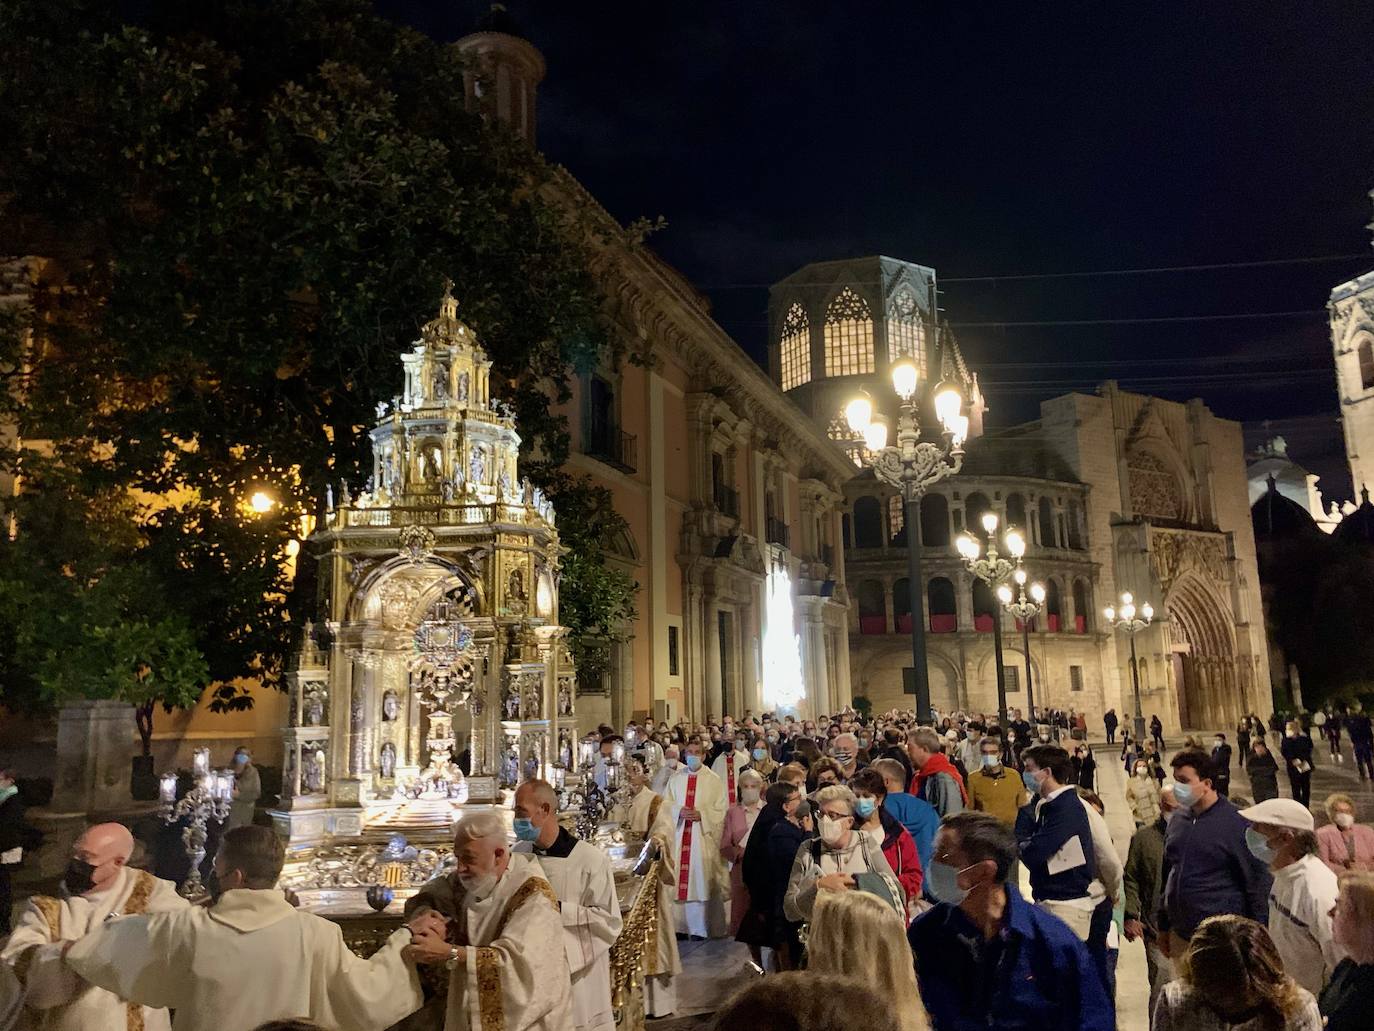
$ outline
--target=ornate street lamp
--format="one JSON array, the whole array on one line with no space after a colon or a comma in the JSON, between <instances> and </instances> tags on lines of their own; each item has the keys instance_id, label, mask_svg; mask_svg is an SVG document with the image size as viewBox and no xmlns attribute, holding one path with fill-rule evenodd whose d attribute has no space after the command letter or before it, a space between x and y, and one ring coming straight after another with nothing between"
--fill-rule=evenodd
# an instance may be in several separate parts
<instances>
[{"instance_id":1,"label":"ornate street lamp","mask_svg":"<svg viewBox=\"0 0 1374 1031\"><path fill-rule=\"evenodd\" d=\"M196 903L209 895L201 880L200 867L206 855L209 821L222 822L227 818L232 800L235 777L233 771L226 769L212 770L210 766L210 748L202 747L193 751L192 786L179 801L176 797L178 775L174 772L165 772L160 779L160 800L162 804L162 820L171 825L189 816L189 822L182 832L183 847L191 863L187 878L178 893Z\"/></svg>"},{"instance_id":2,"label":"ornate street lamp","mask_svg":"<svg viewBox=\"0 0 1374 1031\"><path fill-rule=\"evenodd\" d=\"M1044 585L1038 582L1030 584L1028 596L1026 571L1018 565L1013 574L1013 579L1018 588L1014 597L1011 586L1004 583L997 588L997 596L1002 605L1021 625L1025 665L1028 713L1032 724L1037 723L1033 695L1032 671L1029 647L1029 624L1040 612L1045 602L1046 592Z\"/></svg>"},{"instance_id":3,"label":"ornate street lamp","mask_svg":"<svg viewBox=\"0 0 1374 1031\"><path fill-rule=\"evenodd\" d=\"M892 384L900 402L896 442L888 446L887 420L874 415L872 399L864 392L847 403L844 414L852 431L862 436L865 446L863 459L879 480L900 490L904 504L908 552L908 589L917 715L918 721L931 718L925 639L924 588L922 573L920 504L923 496L932 485L958 472L962 464L964 441L968 435L969 418L961 413L963 398L959 388L949 380L937 384L928 395L941 429L937 440L922 440L921 423L922 392L918 368L913 361L905 357L891 365Z\"/></svg>"},{"instance_id":4,"label":"ornate street lamp","mask_svg":"<svg viewBox=\"0 0 1374 1031\"><path fill-rule=\"evenodd\" d=\"M1131 652L1131 669L1133 685L1135 710L1134 726L1136 739L1136 748L1140 747L1145 738L1145 723L1141 698L1135 640L1135 636L1151 624L1154 613L1152 606L1147 602L1140 607L1138 615L1131 591L1120 594L1120 608L1106 607L1104 613L1107 624L1110 628L1124 632L1129 637Z\"/></svg>"},{"instance_id":5,"label":"ornate street lamp","mask_svg":"<svg viewBox=\"0 0 1374 1031\"><path fill-rule=\"evenodd\" d=\"M1012 558L1004 558L998 553L995 536L999 521L996 514L989 512L982 516L982 525L987 537L986 555L981 544L969 534L961 534L956 543L968 571L982 581L997 595L999 589L1013 572L1025 552L1025 540L1019 531L1010 527L1005 530L1003 542L1005 550ZM1008 725L1001 628L1001 611L996 609L993 614L994 645L999 718L999 725L1005 729Z\"/></svg>"}]
</instances>

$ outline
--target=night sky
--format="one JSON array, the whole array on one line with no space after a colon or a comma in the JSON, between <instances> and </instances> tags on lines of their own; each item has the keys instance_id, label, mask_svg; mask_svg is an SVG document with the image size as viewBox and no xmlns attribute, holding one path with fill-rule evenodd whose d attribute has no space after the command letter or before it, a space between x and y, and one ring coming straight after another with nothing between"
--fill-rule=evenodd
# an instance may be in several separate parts
<instances>
[{"instance_id":1,"label":"night sky","mask_svg":"<svg viewBox=\"0 0 1374 1031\"><path fill-rule=\"evenodd\" d=\"M879 253L935 266L940 276L943 307L984 387L993 426L1035 418L1039 400L1106 380L1173 398L1203 397L1216 413L1283 432L1296 459L1322 474L1327 496L1348 497L1324 304L1332 286L1374 266L1368 229L1374 159L1374 5L1366 2L1156 4L810 2L585 4L511 1L507 10L549 62L540 97L539 147L567 166L620 221L663 215L669 223L651 244L710 297L717 319L750 354L765 360L767 286L808 262ZM472 0L378 0L379 11L446 41L468 32L490 5ZM1121 275L1061 274L1259 262L1276 264Z\"/></svg>"}]
</instances>

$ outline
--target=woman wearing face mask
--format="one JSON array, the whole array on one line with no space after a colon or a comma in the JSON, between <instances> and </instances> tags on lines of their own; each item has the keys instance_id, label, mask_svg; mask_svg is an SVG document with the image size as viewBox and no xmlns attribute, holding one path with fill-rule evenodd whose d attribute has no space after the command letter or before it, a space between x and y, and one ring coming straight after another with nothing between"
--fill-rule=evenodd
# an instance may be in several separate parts
<instances>
[{"instance_id":1,"label":"woman wearing face mask","mask_svg":"<svg viewBox=\"0 0 1374 1031\"><path fill-rule=\"evenodd\" d=\"M781 900L790 866L775 864L770 854L772 833L779 824L786 825L797 835L785 852L788 856L794 855L803 833L794 821L790 823L802 798L796 784L780 781L766 788L763 805L747 838L739 865L750 904L734 938L750 947L751 955L762 966L762 947L775 948L774 918L781 918ZM775 956L778 968L782 969L780 960Z\"/></svg>"},{"instance_id":2,"label":"woman wearing face mask","mask_svg":"<svg viewBox=\"0 0 1374 1031\"><path fill-rule=\"evenodd\" d=\"M809 922L818 891L862 890L877 895L900 915L904 915L903 893L879 847L869 836L855 829L855 796L847 787L833 785L821 789L817 794L819 839L808 842L799 849L794 860L784 900L784 912L790 920Z\"/></svg>"},{"instance_id":3,"label":"woman wearing face mask","mask_svg":"<svg viewBox=\"0 0 1374 1031\"><path fill-rule=\"evenodd\" d=\"M841 784L843 779L842 771L839 765L833 758L823 757L817 759L810 767L807 780L808 795L815 801L817 792L824 787Z\"/></svg>"},{"instance_id":4,"label":"woman wearing face mask","mask_svg":"<svg viewBox=\"0 0 1374 1031\"><path fill-rule=\"evenodd\" d=\"M1219 915L1204 920L1195 931L1180 962L1180 978L1163 986L1153 1014L1152 1031L1322 1031L1322 1019L1313 995L1285 974L1281 959L1267 930L1261 924L1237 915Z\"/></svg>"},{"instance_id":5,"label":"woman wearing face mask","mask_svg":"<svg viewBox=\"0 0 1374 1031\"><path fill-rule=\"evenodd\" d=\"M1136 828L1153 825L1160 815L1159 789L1148 763L1140 759L1135 764L1132 775L1129 779L1125 791L1126 797L1134 818Z\"/></svg>"},{"instance_id":6,"label":"woman wearing face mask","mask_svg":"<svg viewBox=\"0 0 1374 1031\"><path fill-rule=\"evenodd\" d=\"M730 934L737 934L749 906L749 895L744 883L742 860L749 837L763 806L762 794L764 786L763 778L755 770L745 769L739 776L740 802L730 806L726 813L719 849L720 854L729 865L731 890ZM755 955L755 963L759 962L759 957Z\"/></svg>"},{"instance_id":7,"label":"woman wearing face mask","mask_svg":"<svg viewBox=\"0 0 1374 1031\"><path fill-rule=\"evenodd\" d=\"M1279 796L1277 781L1278 765L1261 734L1253 739L1245 763L1246 769L1251 785L1252 796L1256 804Z\"/></svg>"},{"instance_id":8,"label":"woman wearing face mask","mask_svg":"<svg viewBox=\"0 0 1374 1031\"><path fill-rule=\"evenodd\" d=\"M1351 796L1337 792L1326 799L1324 807L1331 822L1316 831L1320 858L1337 874L1350 870L1374 871L1374 828L1356 822L1355 804Z\"/></svg>"},{"instance_id":9,"label":"woman wearing face mask","mask_svg":"<svg viewBox=\"0 0 1374 1031\"><path fill-rule=\"evenodd\" d=\"M775 761L767 739L760 737L754 740L750 754L750 768L762 776L765 784L775 781L780 764Z\"/></svg>"},{"instance_id":10,"label":"woman wearing face mask","mask_svg":"<svg viewBox=\"0 0 1374 1031\"><path fill-rule=\"evenodd\" d=\"M1313 746L1311 738L1302 732L1301 725L1295 721L1289 721L1286 725L1284 738L1281 744L1281 752L1285 760L1292 798L1305 806L1310 805Z\"/></svg>"},{"instance_id":11,"label":"woman wearing face mask","mask_svg":"<svg viewBox=\"0 0 1374 1031\"><path fill-rule=\"evenodd\" d=\"M1326 1021L1326 1031L1367 1031L1374 1011L1374 874L1361 871L1344 874L1340 879L1338 899L1332 913L1335 941L1347 953L1320 995L1320 1010Z\"/></svg>"},{"instance_id":12,"label":"woman wearing face mask","mask_svg":"<svg viewBox=\"0 0 1374 1031\"><path fill-rule=\"evenodd\" d=\"M882 774L872 767L859 771L848 785L856 796L855 814L859 832L868 835L881 849L884 857L905 894L906 916L910 917L912 904L920 899L923 876L919 855L913 838L903 825L885 809L886 787Z\"/></svg>"}]
</instances>

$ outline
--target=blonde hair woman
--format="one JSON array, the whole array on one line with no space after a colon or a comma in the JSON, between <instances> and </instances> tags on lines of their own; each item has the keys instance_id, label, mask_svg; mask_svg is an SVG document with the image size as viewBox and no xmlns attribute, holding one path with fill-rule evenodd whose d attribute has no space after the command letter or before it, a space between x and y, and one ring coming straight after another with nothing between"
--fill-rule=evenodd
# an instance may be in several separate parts
<instances>
[{"instance_id":1,"label":"blonde hair woman","mask_svg":"<svg viewBox=\"0 0 1374 1031\"><path fill-rule=\"evenodd\" d=\"M1365 1031L1370 1025L1370 1015L1374 1002L1374 873L1358 871L1343 874L1340 879L1338 900L1333 911L1333 930L1335 942L1346 951L1347 957L1335 969L1330 980L1321 993L1320 1006L1328 1031Z\"/></svg>"},{"instance_id":2,"label":"blonde hair woman","mask_svg":"<svg viewBox=\"0 0 1374 1031\"><path fill-rule=\"evenodd\" d=\"M918 989L904 923L890 905L867 892L825 892L817 898L806 948L808 972L842 975L868 986L889 1002L900 1031L928 1031L930 1025Z\"/></svg>"}]
</instances>

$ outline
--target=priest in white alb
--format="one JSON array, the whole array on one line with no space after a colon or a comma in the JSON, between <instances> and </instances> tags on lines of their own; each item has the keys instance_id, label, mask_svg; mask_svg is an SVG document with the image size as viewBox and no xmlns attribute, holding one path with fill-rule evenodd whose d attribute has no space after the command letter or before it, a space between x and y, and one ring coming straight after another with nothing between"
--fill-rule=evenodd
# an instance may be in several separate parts
<instances>
[{"instance_id":1,"label":"priest in white alb","mask_svg":"<svg viewBox=\"0 0 1374 1031\"><path fill-rule=\"evenodd\" d=\"M633 794L626 826L632 834L657 844L659 851L658 879L656 883L645 882L641 890L654 890L657 898L656 941L645 955L644 976L644 996L646 1016L656 1018L668 1016L676 1010L675 975L681 972L681 961L675 933L675 899L677 883L677 861L674 845L676 836L673 818L663 798L648 787L646 773L642 766L634 762L627 764L628 777Z\"/></svg>"},{"instance_id":2,"label":"priest in white alb","mask_svg":"<svg viewBox=\"0 0 1374 1031\"><path fill-rule=\"evenodd\" d=\"M294 908L276 886L284 861L283 845L270 828L249 825L227 831L213 862L221 893L211 907L184 907L167 913L111 919L67 948L66 963L82 978L125 999L175 1010L174 1031L248 1031L272 1020L307 1018L327 1027L363 1031L381 1031L421 1006L422 998L417 972L401 952L410 942L411 931L402 926L371 959L363 960L346 948L339 925Z\"/></svg>"},{"instance_id":3,"label":"priest in white alb","mask_svg":"<svg viewBox=\"0 0 1374 1031\"><path fill-rule=\"evenodd\" d=\"M65 947L113 918L183 909L189 905L171 883L126 866L135 846L128 828L116 822L91 826L76 841L64 877L61 895L33 897L29 900L0 955L0 961L12 967L24 989L27 1022L20 1024L50 1031L166 1031L171 1026L167 1009L144 1006L82 980L68 967L63 956Z\"/></svg>"},{"instance_id":4,"label":"priest in white alb","mask_svg":"<svg viewBox=\"0 0 1374 1031\"><path fill-rule=\"evenodd\" d=\"M614 1031L615 1021L612 1004L609 953L621 931L622 920L613 872L607 853L584 841L580 841L559 824L557 795L551 785L542 780L529 780L520 785L514 800L514 829L517 840L514 851L519 854L534 854L559 900L564 943L571 979L573 1026L580 1031Z\"/></svg>"},{"instance_id":5,"label":"priest in white alb","mask_svg":"<svg viewBox=\"0 0 1374 1031\"><path fill-rule=\"evenodd\" d=\"M557 897L535 857L511 853L504 821L495 812L485 811L463 817L455 830L454 873L424 886L420 895L448 900L452 918L422 904L414 913L415 939L405 954L421 963L442 965L448 972L445 1031L569 1031L574 1025L571 1003L571 984Z\"/></svg>"},{"instance_id":6,"label":"priest in white alb","mask_svg":"<svg viewBox=\"0 0 1374 1031\"><path fill-rule=\"evenodd\" d=\"M720 937L726 933L725 905L727 889L719 847L727 805L725 788L719 777L703 766L701 741L694 738L684 746L685 766L666 784L664 804L674 825L673 847L678 865L675 901L675 925L677 932L700 938Z\"/></svg>"},{"instance_id":7,"label":"priest in white alb","mask_svg":"<svg viewBox=\"0 0 1374 1031\"><path fill-rule=\"evenodd\" d=\"M748 755L736 747L736 741L732 738L726 738L722 743L722 750L712 764L711 770L720 780L725 788L725 792L727 809L739 801L738 788L738 776L748 767Z\"/></svg>"}]
</instances>

